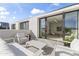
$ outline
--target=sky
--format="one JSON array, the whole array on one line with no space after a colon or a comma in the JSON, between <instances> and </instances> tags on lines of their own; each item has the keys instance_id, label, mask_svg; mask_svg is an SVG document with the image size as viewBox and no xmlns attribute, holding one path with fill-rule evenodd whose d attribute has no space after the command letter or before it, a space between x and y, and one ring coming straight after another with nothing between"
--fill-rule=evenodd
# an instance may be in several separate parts
<instances>
[{"instance_id":1,"label":"sky","mask_svg":"<svg viewBox=\"0 0 79 59\"><path fill-rule=\"evenodd\" d=\"M18 21L23 20L27 18L31 17L45 13L47 13L55 10L69 5L72 5L72 3L0 3L0 22L16 23L14 22Z\"/></svg>"}]
</instances>

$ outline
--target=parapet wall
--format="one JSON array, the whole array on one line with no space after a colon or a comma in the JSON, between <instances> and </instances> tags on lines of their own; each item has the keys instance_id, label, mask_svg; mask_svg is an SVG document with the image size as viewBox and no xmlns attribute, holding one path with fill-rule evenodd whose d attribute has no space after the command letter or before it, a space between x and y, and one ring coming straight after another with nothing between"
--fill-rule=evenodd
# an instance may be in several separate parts
<instances>
[{"instance_id":1,"label":"parapet wall","mask_svg":"<svg viewBox=\"0 0 79 59\"><path fill-rule=\"evenodd\" d=\"M22 33L29 34L31 32L28 30L0 30L0 38L7 39L7 38L16 37L14 36L18 33Z\"/></svg>"}]
</instances>

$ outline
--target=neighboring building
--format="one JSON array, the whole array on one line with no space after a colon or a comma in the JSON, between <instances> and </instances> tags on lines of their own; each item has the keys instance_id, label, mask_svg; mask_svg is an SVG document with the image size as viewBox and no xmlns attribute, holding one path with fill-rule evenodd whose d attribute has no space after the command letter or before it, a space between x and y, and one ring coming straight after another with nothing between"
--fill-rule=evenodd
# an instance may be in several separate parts
<instances>
[{"instance_id":1,"label":"neighboring building","mask_svg":"<svg viewBox=\"0 0 79 59\"><path fill-rule=\"evenodd\" d=\"M0 29L9 29L9 23L4 22L0 22Z\"/></svg>"},{"instance_id":2,"label":"neighboring building","mask_svg":"<svg viewBox=\"0 0 79 59\"><path fill-rule=\"evenodd\" d=\"M24 21L20 23L16 22L17 24L16 23L16 28L17 30L22 29L26 29L26 27L30 29L28 30L32 30L32 31L36 37L41 38L48 39L52 39L53 41L53 39L61 41L65 40L69 40L69 42L71 42L75 39L79 39L79 4L76 4L63 8L53 11L49 13L44 14L30 18L28 19L29 25L26 26L25 24L26 20L24 23Z\"/></svg>"}]
</instances>

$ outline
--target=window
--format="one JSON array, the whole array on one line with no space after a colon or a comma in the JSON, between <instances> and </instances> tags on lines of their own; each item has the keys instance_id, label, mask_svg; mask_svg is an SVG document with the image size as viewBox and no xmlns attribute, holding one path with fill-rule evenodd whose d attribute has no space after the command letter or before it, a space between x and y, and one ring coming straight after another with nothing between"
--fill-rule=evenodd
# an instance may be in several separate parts
<instances>
[{"instance_id":1,"label":"window","mask_svg":"<svg viewBox=\"0 0 79 59\"><path fill-rule=\"evenodd\" d=\"M21 23L20 24L20 29L24 29L28 30L29 28L29 22L23 22Z\"/></svg>"}]
</instances>

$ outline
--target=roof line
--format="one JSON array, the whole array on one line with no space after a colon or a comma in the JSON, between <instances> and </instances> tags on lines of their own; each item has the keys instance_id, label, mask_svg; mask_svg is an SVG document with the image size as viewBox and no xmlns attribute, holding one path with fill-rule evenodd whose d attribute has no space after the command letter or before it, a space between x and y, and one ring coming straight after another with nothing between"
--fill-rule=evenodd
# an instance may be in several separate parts
<instances>
[{"instance_id":1,"label":"roof line","mask_svg":"<svg viewBox=\"0 0 79 59\"><path fill-rule=\"evenodd\" d=\"M79 3L76 3L66 6L59 8L55 10L49 12L52 12L63 9L64 8L65 8L75 5L79 4Z\"/></svg>"},{"instance_id":2,"label":"roof line","mask_svg":"<svg viewBox=\"0 0 79 59\"><path fill-rule=\"evenodd\" d=\"M42 15L48 13L49 13L60 10L64 8L65 8L75 5L79 4L79 3L76 3L66 6L59 8L58 9L47 12L37 15L37 16ZM36 16L31 16L34 17Z\"/></svg>"}]
</instances>

